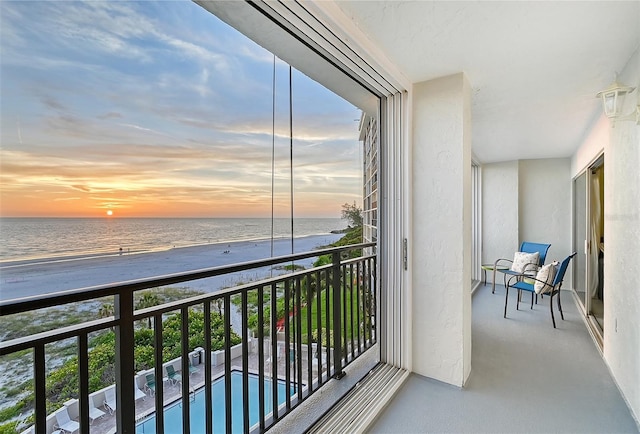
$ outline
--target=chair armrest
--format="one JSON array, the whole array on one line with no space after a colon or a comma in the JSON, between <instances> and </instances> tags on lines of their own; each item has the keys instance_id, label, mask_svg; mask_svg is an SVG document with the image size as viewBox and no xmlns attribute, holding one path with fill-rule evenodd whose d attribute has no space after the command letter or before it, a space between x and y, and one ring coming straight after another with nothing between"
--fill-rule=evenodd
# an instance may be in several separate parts
<instances>
[{"instance_id":1,"label":"chair armrest","mask_svg":"<svg viewBox=\"0 0 640 434\"><path fill-rule=\"evenodd\" d=\"M494 267L496 267L498 266L500 261L504 261L512 264L513 262L514 261L509 259L503 258L498 258L494 263Z\"/></svg>"},{"instance_id":2,"label":"chair armrest","mask_svg":"<svg viewBox=\"0 0 640 434\"><path fill-rule=\"evenodd\" d=\"M530 274L529 274L521 273L523 274L519 274L511 276L507 282L507 286L512 286L512 280L516 280L514 281L517 282L524 278L542 283L545 285L549 286L553 286L552 284L548 283L545 281L538 279L534 276Z\"/></svg>"},{"instance_id":3,"label":"chair armrest","mask_svg":"<svg viewBox=\"0 0 640 434\"><path fill-rule=\"evenodd\" d=\"M524 267L525 272L522 274L526 274L528 272L536 272L541 268L538 263L526 263ZM529 266L533 266L532 267L531 269L527 269L531 267Z\"/></svg>"}]
</instances>

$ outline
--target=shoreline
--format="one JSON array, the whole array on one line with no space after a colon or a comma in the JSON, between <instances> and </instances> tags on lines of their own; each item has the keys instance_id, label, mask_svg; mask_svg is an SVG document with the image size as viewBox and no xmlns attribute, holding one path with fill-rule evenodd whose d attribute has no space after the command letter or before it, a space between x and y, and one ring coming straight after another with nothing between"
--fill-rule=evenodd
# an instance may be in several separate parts
<instances>
[{"instance_id":1,"label":"shoreline","mask_svg":"<svg viewBox=\"0 0 640 434\"><path fill-rule=\"evenodd\" d=\"M236 241L170 248L165 250L81 257L30 261L10 265L6 263L0 264L0 300L9 300L101 285L220 266L229 265L271 257L271 240ZM223 287L233 286L239 282L256 280L269 271L271 267L263 267L209 278L186 282L179 286L204 292L215 292ZM295 253L307 252L332 243L340 239L343 234L329 234L304 236L293 239ZM291 238L286 238L274 239L273 248L273 256L282 256L291 254ZM312 258L296 262L308 268L316 259Z\"/></svg>"},{"instance_id":2,"label":"shoreline","mask_svg":"<svg viewBox=\"0 0 640 434\"><path fill-rule=\"evenodd\" d=\"M101 251L81 253L77 253L61 254L53 256L34 256L21 259L0 259L0 271L6 268L39 264L56 263L68 261L75 261L89 259L115 257L133 255L168 251L176 249L193 248L218 245L251 242L256 243L271 242L271 238L258 237L260 238L251 238L219 241L195 244L175 245L169 245L153 248L143 248L132 250L128 248L121 251ZM324 233L295 236L293 241L310 237L314 237L340 235L344 235L344 232L332 232L328 234ZM283 240L290 241L290 237L282 236L273 238L274 242Z\"/></svg>"}]
</instances>

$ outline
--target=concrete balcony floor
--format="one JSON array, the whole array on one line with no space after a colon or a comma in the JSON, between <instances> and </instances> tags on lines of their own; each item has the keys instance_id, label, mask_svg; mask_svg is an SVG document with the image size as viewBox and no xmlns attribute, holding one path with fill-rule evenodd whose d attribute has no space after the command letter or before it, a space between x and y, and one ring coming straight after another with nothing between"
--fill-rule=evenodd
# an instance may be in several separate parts
<instances>
[{"instance_id":1,"label":"concrete balcony floor","mask_svg":"<svg viewBox=\"0 0 640 434\"><path fill-rule=\"evenodd\" d=\"M498 285L493 295L489 284L478 288L473 298L472 341L472 371L466 385L462 389L414 374L404 384L370 429L370 433L423 433L427 432L484 433L638 433L638 428L586 327L570 291L561 291L565 321L561 320L555 305L557 329L552 327L549 309L549 298L540 301L531 311L529 294L524 294L519 311L515 309L515 291L510 291L507 319L503 318L505 287Z\"/></svg>"}]
</instances>

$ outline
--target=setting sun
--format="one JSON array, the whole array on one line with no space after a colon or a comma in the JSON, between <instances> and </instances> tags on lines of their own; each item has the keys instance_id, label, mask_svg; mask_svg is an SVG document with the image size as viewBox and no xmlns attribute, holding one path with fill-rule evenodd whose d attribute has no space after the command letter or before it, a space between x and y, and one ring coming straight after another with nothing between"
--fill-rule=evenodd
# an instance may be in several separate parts
<instances>
[{"instance_id":1,"label":"setting sun","mask_svg":"<svg viewBox=\"0 0 640 434\"><path fill-rule=\"evenodd\" d=\"M112 216L113 215L113 211L111 210L107 210L106 213L108 216Z\"/></svg>"}]
</instances>

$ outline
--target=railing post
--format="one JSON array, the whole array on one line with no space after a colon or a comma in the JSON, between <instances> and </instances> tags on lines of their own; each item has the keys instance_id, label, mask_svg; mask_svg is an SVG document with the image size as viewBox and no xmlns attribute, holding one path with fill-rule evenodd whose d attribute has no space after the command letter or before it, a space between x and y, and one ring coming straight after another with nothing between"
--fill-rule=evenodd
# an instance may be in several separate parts
<instances>
[{"instance_id":1,"label":"railing post","mask_svg":"<svg viewBox=\"0 0 640 434\"><path fill-rule=\"evenodd\" d=\"M156 313L153 318L154 332L154 364L155 362L154 374L156 379L163 379L164 375L163 356L163 328L162 313ZM159 409L163 408L164 398L164 380L162 381L156 381L155 398L155 408ZM156 411L156 433L164 433L164 411Z\"/></svg>"},{"instance_id":2,"label":"railing post","mask_svg":"<svg viewBox=\"0 0 640 434\"><path fill-rule=\"evenodd\" d=\"M46 372L45 349L45 344L39 344L34 347L34 390L35 394L34 398L35 412L35 427L37 431L33 432L46 432L46 419L47 415L46 404Z\"/></svg>"},{"instance_id":3,"label":"railing post","mask_svg":"<svg viewBox=\"0 0 640 434\"><path fill-rule=\"evenodd\" d=\"M134 308L132 291L127 291L115 296L115 318L119 321L115 329L116 337L115 347L116 393L117 405L116 420L117 432L124 434L135 432L134 372L135 368L134 361L134 327L133 316Z\"/></svg>"},{"instance_id":4,"label":"railing post","mask_svg":"<svg viewBox=\"0 0 640 434\"><path fill-rule=\"evenodd\" d=\"M334 379L341 379L345 374L342 370L342 341L341 330L342 324L341 297L340 293L341 283L341 259L340 252L334 252L332 255L332 307L333 329L334 359Z\"/></svg>"},{"instance_id":5,"label":"railing post","mask_svg":"<svg viewBox=\"0 0 640 434\"><path fill-rule=\"evenodd\" d=\"M78 399L80 431L84 433L90 431L89 422L89 378L88 355L88 337L87 333L82 333L77 337L78 349L79 393Z\"/></svg>"},{"instance_id":6,"label":"railing post","mask_svg":"<svg viewBox=\"0 0 640 434\"><path fill-rule=\"evenodd\" d=\"M189 349L189 310L188 306L181 307L181 371L182 379L181 383L182 389L182 429L183 433L190 433L190 400Z\"/></svg>"}]
</instances>

